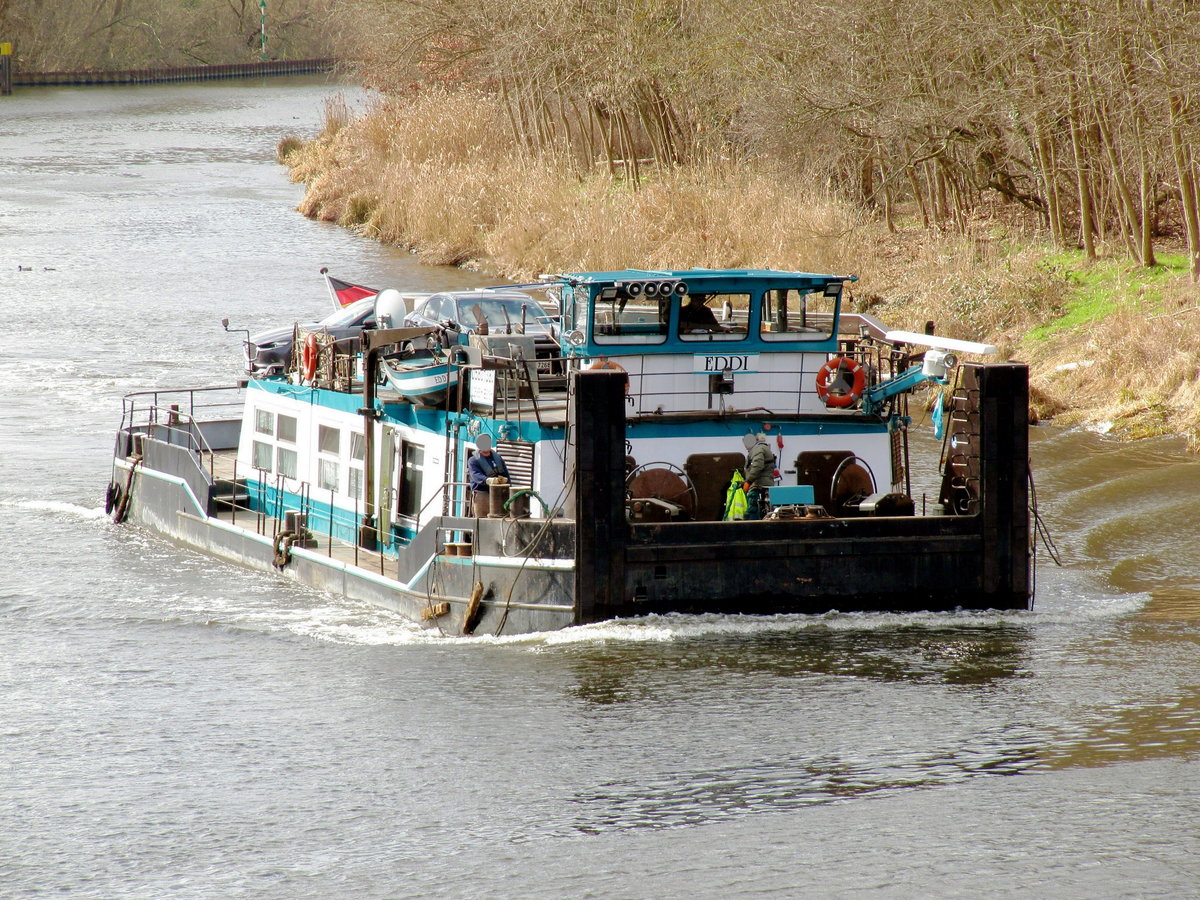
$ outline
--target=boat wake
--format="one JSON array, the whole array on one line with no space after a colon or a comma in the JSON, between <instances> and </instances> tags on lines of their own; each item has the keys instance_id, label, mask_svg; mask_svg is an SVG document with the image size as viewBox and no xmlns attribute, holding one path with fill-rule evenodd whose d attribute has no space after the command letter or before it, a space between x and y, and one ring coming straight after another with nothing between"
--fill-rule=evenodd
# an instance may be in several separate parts
<instances>
[{"instance_id":1,"label":"boat wake","mask_svg":"<svg viewBox=\"0 0 1200 900\"><path fill-rule=\"evenodd\" d=\"M563 647L679 643L695 640L837 633L848 634L897 631L994 630L1076 624L1083 619L1120 619L1141 608L1147 600L1143 595L1126 595L1098 598L1093 594L1068 607L1026 612L1002 611L964 611L941 613L829 613L821 615L781 615L768 617L743 615L697 614L654 615L633 619L615 619L557 630L509 635L479 634L463 637L412 623L399 615L366 607L349 610L331 596L329 605L311 608L285 626L299 636L346 645L393 646L428 644L459 647L504 646L544 653Z\"/></svg>"},{"instance_id":2,"label":"boat wake","mask_svg":"<svg viewBox=\"0 0 1200 900\"><path fill-rule=\"evenodd\" d=\"M64 515L84 520L94 520L106 518L107 514L102 507L90 507L61 501L21 500L15 501L5 500L0 502L1 506L38 513L50 513Z\"/></svg>"}]
</instances>

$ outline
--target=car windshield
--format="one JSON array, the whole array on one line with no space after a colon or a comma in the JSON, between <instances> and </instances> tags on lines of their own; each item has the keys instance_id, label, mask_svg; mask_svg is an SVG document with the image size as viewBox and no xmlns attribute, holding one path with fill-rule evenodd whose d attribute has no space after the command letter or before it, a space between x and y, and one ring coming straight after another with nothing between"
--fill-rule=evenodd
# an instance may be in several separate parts
<instances>
[{"instance_id":1,"label":"car windshield","mask_svg":"<svg viewBox=\"0 0 1200 900\"><path fill-rule=\"evenodd\" d=\"M486 318L490 329L500 329L524 324L527 329L540 328L544 330L545 325L537 320L547 318L547 312L531 298L472 298L459 299L457 321L467 328L472 329L478 327Z\"/></svg>"},{"instance_id":2,"label":"car windshield","mask_svg":"<svg viewBox=\"0 0 1200 900\"><path fill-rule=\"evenodd\" d=\"M354 302L347 306L332 313L320 321L320 325L331 327L339 327L359 323L361 318L373 311L375 298L371 296Z\"/></svg>"}]
</instances>

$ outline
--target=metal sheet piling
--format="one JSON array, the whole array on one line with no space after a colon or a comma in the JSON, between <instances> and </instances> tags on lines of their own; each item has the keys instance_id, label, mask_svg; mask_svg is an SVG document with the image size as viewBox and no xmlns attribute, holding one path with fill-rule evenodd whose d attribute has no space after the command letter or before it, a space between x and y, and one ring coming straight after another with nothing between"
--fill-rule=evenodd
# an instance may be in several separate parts
<instances>
[{"instance_id":1,"label":"metal sheet piling","mask_svg":"<svg viewBox=\"0 0 1200 900\"><path fill-rule=\"evenodd\" d=\"M592 370L573 373L570 430L573 443L574 485L574 516L576 524L576 556L575 589L576 623L606 619L626 605L625 588L626 547L629 529L625 517L625 372Z\"/></svg>"}]
</instances>

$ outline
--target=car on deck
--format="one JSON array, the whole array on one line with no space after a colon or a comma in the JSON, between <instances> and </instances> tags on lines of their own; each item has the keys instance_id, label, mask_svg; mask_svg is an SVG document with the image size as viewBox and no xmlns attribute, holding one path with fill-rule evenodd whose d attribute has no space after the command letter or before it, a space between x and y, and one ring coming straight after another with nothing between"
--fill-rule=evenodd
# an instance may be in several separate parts
<instances>
[{"instance_id":1,"label":"car on deck","mask_svg":"<svg viewBox=\"0 0 1200 900\"><path fill-rule=\"evenodd\" d=\"M467 344L470 334L490 335L523 335L532 338L540 368L551 371L562 363L550 361L561 356L554 319L541 304L522 291L500 288L489 288L465 291L449 291L432 294L405 317L404 324L413 327L435 327L444 333L446 344Z\"/></svg>"},{"instance_id":2,"label":"car on deck","mask_svg":"<svg viewBox=\"0 0 1200 900\"><path fill-rule=\"evenodd\" d=\"M297 328L331 334L337 342L360 338L363 330L375 327L375 296L370 296L356 301L331 313L317 322L300 323L266 330L250 336L245 345L246 353L245 371L253 377L264 377L284 374L287 369Z\"/></svg>"}]
</instances>

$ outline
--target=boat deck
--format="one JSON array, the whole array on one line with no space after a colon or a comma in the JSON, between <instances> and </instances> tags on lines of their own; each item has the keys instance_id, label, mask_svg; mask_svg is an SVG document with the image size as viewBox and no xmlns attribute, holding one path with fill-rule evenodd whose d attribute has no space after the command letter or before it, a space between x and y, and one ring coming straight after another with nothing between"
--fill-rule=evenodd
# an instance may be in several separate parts
<instances>
[{"instance_id":1,"label":"boat deck","mask_svg":"<svg viewBox=\"0 0 1200 900\"><path fill-rule=\"evenodd\" d=\"M326 534L311 531L311 541L305 545L307 549L330 557L345 564L386 575L389 562L394 570L396 559ZM253 511L241 505L232 508L222 505L213 513L216 519L274 538L284 526L278 518ZM235 475L236 450L231 449L213 452L213 474L216 479L233 480Z\"/></svg>"}]
</instances>

